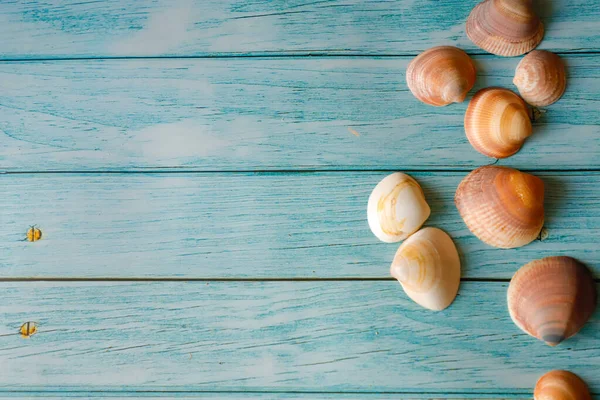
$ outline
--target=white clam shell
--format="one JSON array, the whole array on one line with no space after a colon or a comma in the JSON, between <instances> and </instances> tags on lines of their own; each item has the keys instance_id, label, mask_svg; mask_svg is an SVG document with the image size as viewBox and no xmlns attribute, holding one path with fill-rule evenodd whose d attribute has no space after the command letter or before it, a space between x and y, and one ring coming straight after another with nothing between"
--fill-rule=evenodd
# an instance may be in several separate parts
<instances>
[{"instance_id":1,"label":"white clam shell","mask_svg":"<svg viewBox=\"0 0 600 400\"><path fill-rule=\"evenodd\" d=\"M422 190L418 183L411 177L403 173L397 172L386 177L375 187L369 198L367 210L369 226L374 235L382 241L388 243L398 242L404 240L420 228L430 215L430 208L426 201Z\"/></svg>"},{"instance_id":2,"label":"white clam shell","mask_svg":"<svg viewBox=\"0 0 600 400\"><path fill-rule=\"evenodd\" d=\"M391 266L391 275L399 281L407 295L418 304L430 310L438 311L447 308L454 300L457 294L460 283L460 259L456 248L451 238L443 231L436 228L428 227L419 231L406 240L398 249Z\"/></svg>"}]
</instances>

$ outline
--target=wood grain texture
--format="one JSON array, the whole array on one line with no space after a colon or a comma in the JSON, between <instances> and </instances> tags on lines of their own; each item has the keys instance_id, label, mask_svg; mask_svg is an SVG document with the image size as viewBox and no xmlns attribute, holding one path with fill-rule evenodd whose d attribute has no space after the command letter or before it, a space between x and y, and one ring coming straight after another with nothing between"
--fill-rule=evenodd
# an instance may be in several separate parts
<instances>
[{"instance_id":1,"label":"wood grain texture","mask_svg":"<svg viewBox=\"0 0 600 400\"><path fill-rule=\"evenodd\" d=\"M468 170L493 161L472 149L464 135L463 118L468 102L438 109L418 102L407 89L404 76L408 58L276 59L246 59L73 61L20 63L0 63L0 171L30 171L73 170L83 171L181 168L196 170L348 169L355 170L390 169L451 169ZM567 92L559 102L549 107L535 126L534 134L516 156L503 160L501 164L531 169L600 169L600 115L597 111L600 97L597 90L600 56L570 56L566 59L570 76ZM518 58L503 59L482 56L476 58L479 74L477 87L504 86L517 90L511 84Z\"/></svg>"},{"instance_id":2,"label":"wood grain texture","mask_svg":"<svg viewBox=\"0 0 600 400\"><path fill-rule=\"evenodd\" d=\"M6 278L38 277L203 278L384 278L389 276L389 266L398 245L379 242L369 230L366 218L366 204L371 190L387 173L346 173L224 174L13 174L0 176L0 276ZM446 230L454 239L462 256L463 278L510 278L517 268L536 258L562 254L580 258L600 277L600 255L597 250L597 239L600 232L600 173L537 173L546 184L546 226L549 237L519 249L501 250L485 245L469 232L454 206L453 197L457 186L466 173L438 173L412 173L423 187L433 213L426 224ZM32 243L23 241L30 224L42 229L42 240Z\"/></svg>"},{"instance_id":3,"label":"wood grain texture","mask_svg":"<svg viewBox=\"0 0 600 400\"><path fill-rule=\"evenodd\" d=\"M221 54L262 54L266 53L301 54L329 53L338 54L356 53L365 54L412 54L434 45L451 44L476 52L483 52L469 41L465 33L465 21L476 0L425 1L405 0L385 1L303 1L299 0L260 2L240 0L144 0L129 2L119 0L97 1L30 1L4 1L0 6L0 54L3 59L25 58L151 56L199 56ZM597 51L600 38L600 12L597 1L571 0L538 0L535 4L547 30L541 48L573 52Z\"/></svg>"},{"instance_id":4,"label":"wood grain texture","mask_svg":"<svg viewBox=\"0 0 600 400\"><path fill-rule=\"evenodd\" d=\"M461 393L458 398L456 394L436 394L434 399L429 393L424 395L399 393L395 394L381 393L362 393L358 394L346 393L321 393L317 392L301 393L269 392L179 392L172 393L166 392L118 392L100 391L98 392L47 392L25 393L21 392L5 394L0 393L0 400L25 400L45 398L58 399L87 398L108 398L112 400L160 398L162 400L172 400L186 398L198 399L202 398L234 400L241 399L277 399L294 400L298 399L327 400L366 400L396 400L400 399L405 400L434 400L443 398L450 400L482 399L491 400L530 400L532 396L518 395L506 395L502 398L493 395L481 394L470 395Z\"/></svg>"},{"instance_id":5,"label":"wood grain texture","mask_svg":"<svg viewBox=\"0 0 600 400\"><path fill-rule=\"evenodd\" d=\"M549 369L564 368L579 374L597 394L600 389L600 348L600 320L594 316L579 334L554 349L520 331L512 322L506 309L506 283L465 282L461 286L459 296L450 308L438 313L423 309L408 300L396 282L247 282L59 283L28 282L0 284L0 390L90 390L283 391L428 393L429 397L484 393L528 394L539 377ZM25 340L17 333L20 325L27 320L37 321L39 333Z\"/></svg>"}]
</instances>

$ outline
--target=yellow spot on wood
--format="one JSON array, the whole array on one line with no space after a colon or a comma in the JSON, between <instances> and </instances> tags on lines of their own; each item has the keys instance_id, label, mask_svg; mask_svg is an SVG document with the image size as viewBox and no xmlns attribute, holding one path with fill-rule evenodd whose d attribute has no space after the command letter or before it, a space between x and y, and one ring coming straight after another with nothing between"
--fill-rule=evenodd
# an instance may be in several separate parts
<instances>
[{"instance_id":1,"label":"yellow spot on wood","mask_svg":"<svg viewBox=\"0 0 600 400\"><path fill-rule=\"evenodd\" d=\"M348 130L349 132L357 137L360 137L360 135L357 131L350 127L348 127Z\"/></svg>"},{"instance_id":2,"label":"yellow spot on wood","mask_svg":"<svg viewBox=\"0 0 600 400\"><path fill-rule=\"evenodd\" d=\"M21 326L20 331L21 334L23 338L28 338L35 334L37 331L37 324L34 322L26 322Z\"/></svg>"},{"instance_id":3,"label":"yellow spot on wood","mask_svg":"<svg viewBox=\"0 0 600 400\"><path fill-rule=\"evenodd\" d=\"M42 237L42 233L40 229L35 227L36 226L31 226L27 232L27 240L31 242L39 241Z\"/></svg>"}]
</instances>

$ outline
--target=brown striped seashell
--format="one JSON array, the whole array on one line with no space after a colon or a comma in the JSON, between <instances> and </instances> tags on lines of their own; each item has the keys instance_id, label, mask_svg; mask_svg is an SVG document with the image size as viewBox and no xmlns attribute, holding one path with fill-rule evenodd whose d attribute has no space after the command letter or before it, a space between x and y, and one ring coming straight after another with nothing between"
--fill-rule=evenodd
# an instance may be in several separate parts
<instances>
[{"instance_id":1,"label":"brown striped seashell","mask_svg":"<svg viewBox=\"0 0 600 400\"><path fill-rule=\"evenodd\" d=\"M532 134L531 111L520 97L510 90L499 88L486 88L477 92L470 102L464 118L465 133L472 146L480 153L493 158L506 158L518 152L527 138Z\"/></svg>"},{"instance_id":2,"label":"brown striped seashell","mask_svg":"<svg viewBox=\"0 0 600 400\"><path fill-rule=\"evenodd\" d=\"M400 172L396 172L386 177L376 185L369 198L367 208L367 214L369 226L374 235L382 241L387 243L398 242L407 238L421 227L430 215L430 208L425 199L423 191L418 182L408 175Z\"/></svg>"},{"instance_id":3,"label":"brown striped seashell","mask_svg":"<svg viewBox=\"0 0 600 400\"><path fill-rule=\"evenodd\" d=\"M475 83L476 73L474 65L470 57L463 50L450 46L438 46L425 51L412 60L408 66L406 73L407 85L415 97L424 103L435 106L444 106L449 104L462 102Z\"/></svg>"},{"instance_id":4,"label":"brown striped seashell","mask_svg":"<svg viewBox=\"0 0 600 400\"><path fill-rule=\"evenodd\" d=\"M511 280L508 290L507 297L509 313L515 324L526 333L543 341L551 346L555 346L564 340L576 334L584 325L592 315L596 307L597 296L595 283L591 272L581 263L570 257L559 256L545 258L533 261L520 268Z\"/></svg>"},{"instance_id":5,"label":"brown striped seashell","mask_svg":"<svg viewBox=\"0 0 600 400\"><path fill-rule=\"evenodd\" d=\"M495 166L484 166L473 171L462 180L457 189L455 196L455 204L462 218L470 231L482 241L492 246L500 248L514 248L524 246L537 238L543 226L544 220L544 185L542 180L532 175L511 168Z\"/></svg>"},{"instance_id":6,"label":"brown striped seashell","mask_svg":"<svg viewBox=\"0 0 600 400\"><path fill-rule=\"evenodd\" d=\"M560 57L551 52L540 50L535 50L528 54L521 60L516 69L513 81L523 99L533 106L543 107L554 103L560 99L566 88L566 76L565 67Z\"/></svg>"},{"instance_id":7,"label":"brown striped seashell","mask_svg":"<svg viewBox=\"0 0 600 400\"><path fill-rule=\"evenodd\" d=\"M467 35L474 44L486 51L501 56L516 56L524 54L534 49L542 40L544 33L544 27L540 20L534 12L532 6L532 0L486 0L475 6L467 19L466 30Z\"/></svg>"},{"instance_id":8,"label":"brown striped seashell","mask_svg":"<svg viewBox=\"0 0 600 400\"><path fill-rule=\"evenodd\" d=\"M540 378L536 384L534 391L534 400L592 400L588 387L583 380L576 375L570 372L561 370L555 370L547 373Z\"/></svg>"},{"instance_id":9,"label":"brown striped seashell","mask_svg":"<svg viewBox=\"0 0 600 400\"><path fill-rule=\"evenodd\" d=\"M416 303L428 309L436 311L442 310L448 307L456 297L460 283L460 259L456 248L451 238L443 231L436 228L428 227L422 229L407 239L398 249L395 256L390 269L391 275L399 281L405 292Z\"/></svg>"}]
</instances>

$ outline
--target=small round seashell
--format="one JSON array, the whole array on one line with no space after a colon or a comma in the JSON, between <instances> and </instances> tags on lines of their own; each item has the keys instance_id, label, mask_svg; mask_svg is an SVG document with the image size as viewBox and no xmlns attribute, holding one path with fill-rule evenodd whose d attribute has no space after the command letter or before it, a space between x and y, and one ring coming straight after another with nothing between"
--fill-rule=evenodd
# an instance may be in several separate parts
<instances>
[{"instance_id":1,"label":"small round seashell","mask_svg":"<svg viewBox=\"0 0 600 400\"><path fill-rule=\"evenodd\" d=\"M517 66L513 82L518 89L520 94L525 101L531 105L541 107L551 105L560 99L566 88L566 74L564 64L559 56L551 52L540 50L534 50L523 58Z\"/></svg>"},{"instance_id":2,"label":"small round seashell","mask_svg":"<svg viewBox=\"0 0 600 400\"><path fill-rule=\"evenodd\" d=\"M413 178L406 174L398 172L387 176L376 186L369 197L367 209L369 227L374 235L384 242L391 243L403 240L418 230L430 215L430 208L425 199L424 194L420 186Z\"/></svg>"},{"instance_id":3,"label":"small round seashell","mask_svg":"<svg viewBox=\"0 0 600 400\"><path fill-rule=\"evenodd\" d=\"M542 180L532 175L511 168L495 166L484 166L473 171L462 180L457 189L455 196L455 204L462 218L470 231L482 241L492 246L500 248L514 248L524 246L537 238L543 226L544 220L544 185Z\"/></svg>"},{"instance_id":4,"label":"small round seashell","mask_svg":"<svg viewBox=\"0 0 600 400\"><path fill-rule=\"evenodd\" d=\"M443 231L436 228L428 227L422 229L407 239L398 249L391 266L391 275L399 281L405 292L416 303L430 310L438 311L447 308L454 300L457 294L460 283L460 259L456 248L451 238Z\"/></svg>"},{"instance_id":5,"label":"small round seashell","mask_svg":"<svg viewBox=\"0 0 600 400\"><path fill-rule=\"evenodd\" d=\"M555 346L564 340L574 335L581 329L591 316L596 308L597 296L595 283L592 274L585 265L570 257L556 256L533 261L520 268L511 280L507 295L508 307L511 318L519 328L530 335L539 339L551 346Z\"/></svg>"},{"instance_id":6,"label":"small round seashell","mask_svg":"<svg viewBox=\"0 0 600 400\"><path fill-rule=\"evenodd\" d=\"M534 391L534 400L592 400L588 387L582 379L576 375L570 372L562 370L555 370L547 373L540 378L536 384Z\"/></svg>"},{"instance_id":7,"label":"small round seashell","mask_svg":"<svg viewBox=\"0 0 600 400\"><path fill-rule=\"evenodd\" d=\"M26 234L26 239L31 242L37 241L41 239L42 237L42 231L38 228L35 226L31 226L28 230Z\"/></svg>"},{"instance_id":8,"label":"small round seashell","mask_svg":"<svg viewBox=\"0 0 600 400\"><path fill-rule=\"evenodd\" d=\"M33 322L30 321L23 324L22 325L19 331L20 331L22 337L25 338L29 338L35 334L37 333L37 323Z\"/></svg>"},{"instance_id":9,"label":"small round seashell","mask_svg":"<svg viewBox=\"0 0 600 400\"><path fill-rule=\"evenodd\" d=\"M472 60L463 50L450 46L438 46L425 51L412 60L408 66L406 73L407 85L415 97L424 103L435 106L444 106L449 104L462 102L475 83L476 71Z\"/></svg>"},{"instance_id":10,"label":"small round seashell","mask_svg":"<svg viewBox=\"0 0 600 400\"><path fill-rule=\"evenodd\" d=\"M464 124L466 136L473 148L482 154L494 158L506 158L518 152L527 138L532 134L531 111L520 97L510 90L499 88L488 88L478 91L469 103L464 119Z\"/></svg>"},{"instance_id":11,"label":"small round seashell","mask_svg":"<svg viewBox=\"0 0 600 400\"><path fill-rule=\"evenodd\" d=\"M466 27L466 34L474 44L490 53L502 56L517 56L533 50L542 40L544 33L543 25L533 10L532 5L532 0L485 0L474 7L467 20Z\"/></svg>"}]
</instances>

